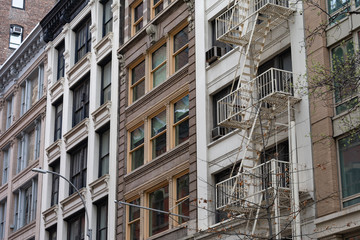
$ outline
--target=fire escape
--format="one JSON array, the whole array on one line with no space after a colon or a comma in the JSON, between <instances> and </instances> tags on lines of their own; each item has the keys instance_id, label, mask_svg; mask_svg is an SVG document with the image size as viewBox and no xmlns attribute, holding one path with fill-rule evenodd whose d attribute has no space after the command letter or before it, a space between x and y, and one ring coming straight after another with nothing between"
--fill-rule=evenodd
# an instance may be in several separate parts
<instances>
[{"instance_id":1,"label":"fire escape","mask_svg":"<svg viewBox=\"0 0 360 240\"><path fill-rule=\"evenodd\" d=\"M300 237L300 218L298 213L299 199L299 192L298 185L294 183L297 178L296 167L294 163L296 158L296 150L293 106L301 100L296 97L293 73L288 71L272 68L258 75L258 70L262 55L270 32L288 20L293 13L288 0L235 0L234 4L216 19L216 26L217 40L237 46L241 52L234 79L232 92L217 102L219 125L240 130L241 140L236 164L230 177L216 185L216 209L226 211L244 220L244 229L240 229L241 233L252 238L264 237L272 237L272 239L280 239L285 235L292 235L294 240ZM267 140L271 137L275 137L281 133L287 135L290 142L289 146L290 157L289 161L281 161L276 159L264 160L263 156ZM266 230L259 228L266 218L272 222Z\"/></svg>"}]
</instances>

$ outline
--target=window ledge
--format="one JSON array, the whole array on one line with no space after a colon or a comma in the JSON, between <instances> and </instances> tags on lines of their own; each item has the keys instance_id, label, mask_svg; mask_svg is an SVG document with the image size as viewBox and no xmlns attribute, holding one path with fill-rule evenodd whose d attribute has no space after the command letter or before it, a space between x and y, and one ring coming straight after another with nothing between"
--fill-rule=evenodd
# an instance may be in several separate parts
<instances>
[{"instance_id":1,"label":"window ledge","mask_svg":"<svg viewBox=\"0 0 360 240\"><path fill-rule=\"evenodd\" d=\"M84 208L84 206L81 199L78 195L77 192L74 192L74 193L60 202L60 206L63 214L63 218L66 218L70 216L75 213ZM86 188L84 187L79 190L79 191L82 196L84 198L85 204L86 202Z\"/></svg>"},{"instance_id":2,"label":"window ledge","mask_svg":"<svg viewBox=\"0 0 360 240\"><path fill-rule=\"evenodd\" d=\"M88 71L90 71L91 63L91 52L89 52L83 56L67 73L67 75L69 87L70 88L82 77L87 74Z\"/></svg>"},{"instance_id":3,"label":"window ledge","mask_svg":"<svg viewBox=\"0 0 360 240\"><path fill-rule=\"evenodd\" d=\"M96 59L97 61L102 58L109 52L111 51L112 47L113 38L113 34L114 33L110 32L102 38L94 47L94 51L96 56Z\"/></svg>"},{"instance_id":4,"label":"window ledge","mask_svg":"<svg viewBox=\"0 0 360 240\"><path fill-rule=\"evenodd\" d=\"M57 219L59 207L58 205L54 205L42 213L43 215L44 222L45 228L48 228L57 223Z\"/></svg>"},{"instance_id":5,"label":"window ledge","mask_svg":"<svg viewBox=\"0 0 360 240\"><path fill-rule=\"evenodd\" d=\"M7 194L8 184L9 181L8 181L1 186L0 187L0 199L4 199L5 198Z\"/></svg>"},{"instance_id":6,"label":"window ledge","mask_svg":"<svg viewBox=\"0 0 360 240\"><path fill-rule=\"evenodd\" d=\"M52 144L46 149L46 154L48 158L48 164L50 164L59 157L60 157L61 151L61 147L62 141L63 140L59 139Z\"/></svg>"},{"instance_id":7,"label":"window ledge","mask_svg":"<svg viewBox=\"0 0 360 240\"><path fill-rule=\"evenodd\" d=\"M64 86L64 78L62 77L53 84L49 89L49 93L52 101L56 100L63 92Z\"/></svg>"},{"instance_id":8,"label":"window ledge","mask_svg":"<svg viewBox=\"0 0 360 240\"><path fill-rule=\"evenodd\" d=\"M28 239L35 235L36 225L36 219L26 225L18 229L13 231L13 233L9 234L8 240L22 239Z\"/></svg>"},{"instance_id":9,"label":"window ledge","mask_svg":"<svg viewBox=\"0 0 360 240\"><path fill-rule=\"evenodd\" d=\"M93 182L89 184L89 190L91 194L91 197L93 201L96 201L104 197L108 194L109 188L109 183L110 175L108 174L106 174L104 175Z\"/></svg>"},{"instance_id":10,"label":"window ledge","mask_svg":"<svg viewBox=\"0 0 360 240\"><path fill-rule=\"evenodd\" d=\"M167 234L168 235L174 232L183 230L184 232L185 230L184 236L181 237L185 237L187 234L187 223L185 223L183 224L178 226L174 226L174 227L159 233L145 239L149 240L161 238L165 238ZM168 237L170 237L169 235Z\"/></svg>"},{"instance_id":11,"label":"window ledge","mask_svg":"<svg viewBox=\"0 0 360 240\"><path fill-rule=\"evenodd\" d=\"M353 129L360 124L360 108L359 106L355 107L357 108L351 109L333 117L332 119L333 127L333 137L337 137ZM351 124L349 126L348 122L349 123Z\"/></svg>"},{"instance_id":12,"label":"window ledge","mask_svg":"<svg viewBox=\"0 0 360 240\"><path fill-rule=\"evenodd\" d=\"M85 118L79 123L69 131L65 134L64 133L63 137L67 151L68 150L70 149L79 143L84 139L87 137L89 125L89 118Z\"/></svg>"},{"instance_id":13,"label":"window ledge","mask_svg":"<svg viewBox=\"0 0 360 240\"><path fill-rule=\"evenodd\" d=\"M12 183L12 189L14 190L20 188L24 182L20 180L26 179L30 179L34 177L38 173L32 172L32 169L39 166L39 158L32 162L25 168L22 170L13 178Z\"/></svg>"},{"instance_id":14,"label":"window ledge","mask_svg":"<svg viewBox=\"0 0 360 240\"><path fill-rule=\"evenodd\" d=\"M97 129L102 126L110 120L111 112L111 101L108 101L102 105L96 110L91 114L94 124L94 128Z\"/></svg>"}]
</instances>

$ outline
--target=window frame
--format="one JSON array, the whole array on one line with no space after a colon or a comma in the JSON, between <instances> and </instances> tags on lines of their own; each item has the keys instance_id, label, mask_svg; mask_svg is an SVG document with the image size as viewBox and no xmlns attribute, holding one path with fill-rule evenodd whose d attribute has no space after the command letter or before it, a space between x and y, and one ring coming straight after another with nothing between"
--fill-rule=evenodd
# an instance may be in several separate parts
<instances>
[{"instance_id":1,"label":"window frame","mask_svg":"<svg viewBox=\"0 0 360 240\"><path fill-rule=\"evenodd\" d=\"M135 1L130 7L131 11L131 36L133 36L138 32L144 27L144 1L142 0L137 0L139 1ZM135 20L135 10L137 7L141 5L142 3L142 16ZM140 27L137 31L137 26L139 26L140 24Z\"/></svg>"},{"instance_id":2,"label":"window frame","mask_svg":"<svg viewBox=\"0 0 360 240\"><path fill-rule=\"evenodd\" d=\"M96 239L99 240L107 240L108 226L108 200L107 198L105 199L100 201L96 203L97 210L96 225ZM101 212L104 212L100 210L105 206L106 210L105 212L106 214L105 223L105 227L102 227L101 229ZM105 239L101 239L101 233L104 229L106 233L105 235Z\"/></svg>"},{"instance_id":3,"label":"window frame","mask_svg":"<svg viewBox=\"0 0 360 240\"><path fill-rule=\"evenodd\" d=\"M137 208L139 209L139 217L131 221L129 220L130 218L130 209L132 206L127 205L126 208L126 239L129 240L131 239L131 225L137 222L139 222L139 236L140 234L141 230L142 214L143 216L142 210L141 208ZM138 195L127 200L126 202L131 203L137 205L141 205L141 197ZM134 203L132 203L138 199L139 200L138 204Z\"/></svg>"},{"instance_id":4,"label":"window frame","mask_svg":"<svg viewBox=\"0 0 360 240\"><path fill-rule=\"evenodd\" d=\"M146 81L146 61L144 57L141 58L133 63L129 66L129 102L130 104L137 101L139 99L147 93L146 88L147 90ZM133 70L141 64L143 63L144 65L144 73L143 77L139 78L133 85L132 81L133 75L134 75ZM144 94L135 99L134 98L134 88L141 84L143 81L144 85Z\"/></svg>"},{"instance_id":5,"label":"window frame","mask_svg":"<svg viewBox=\"0 0 360 240\"><path fill-rule=\"evenodd\" d=\"M99 178L107 174L109 174L109 164L110 160L109 156L110 152L110 126L99 133L99 171L98 176ZM108 140L107 153L103 155L102 151L103 147L103 140L102 138L104 134L105 134L108 133ZM104 173L103 171L103 163L104 161L107 162L107 168Z\"/></svg>"},{"instance_id":6,"label":"window frame","mask_svg":"<svg viewBox=\"0 0 360 240\"><path fill-rule=\"evenodd\" d=\"M168 113L166 108L164 107L158 110L153 114L148 117L149 121L148 122L149 127L148 125L149 147L149 155L147 159L151 159L150 161L162 155L168 151L169 151L168 146L168 138L167 134L168 130ZM163 113L164 113L165 113L165 129L158 133L153 136L152 131L153 127L152 126L152 121L153 119ZM165 148L166 148L165 152L160 154L161 155L154 156L153 148L154 140L164 135L165 135Z\"/></svg>"},{"instance_id":7,"label":"window frame","mask_svg":"<svg viewBox=\"0 0 360 240\"><path fill-rule=\"evenodd\" d=\"M188 64L189 60L189 55L188 53L187 63L178 69L176 69L176 64L175 66L176 61L176 57L184 51L190 52L189 51L189 42L188 29L188 25L187 21L179 25L171 35L170 42L171 62L171 74L174 74ZM187 43L180 48L176 51L175 50L174 45L175 41L175 36L184 30L188 32L186 32L187 36Z\"/></svg>"},{"instance_id":8,"label":"window frame","mask_svg":"<svg viewBox=\"0 0 360 240\"><path fill-rule=\"evenodd\" d=\"M55 174L52 174L51 191L51 200L50 205L53 206L59 203L59 182L60 178L59 175ZM60 173L60 160L57 160L51 167L53 172Z\"/></svg>"},{"instance_id":9,"label":"window frame","mask_svg":"<svg viewBox=\"0 0 360 240\"><path fill-rule=\"evenodd\" d=\"M172 198L173 200L173 205L174 213L186 216L185 214L181 213L180 213L178 208L180 204L190 199L190 195L189 184L190 186L189 177L189 169L178 174L173 177L173 189L174 189ZM179 199L178 200L177 192L178 188L177 184L177 180L186 175L188 176L188 195ZM174 225L177 226L179 225L186 224L187 221L183 222L182 218L178 216L175 216L174 219ZM190 202L189 205L190 207Z\"/></svg>"},{"instance_id":10,"label":"window frame","mask_svg":"<svg viewBox=\"0 0 360 240\"><path fill-rule=\"evenodd\" d=\"M148 57L149 63L148 65L150 81L149 88L152 89L156 88L168 79L168 43L165 39L163 40L158 42L149 52ZM156 51L160 50L160 48L164 47L165 45L165 60L163 61L154 68L153 67L152 65L153 61L153 55ZM165 79L161 82L155 86L154 85L154 73L159 70L159 69L164 66L165 66Z\"/></svg>"},{"instance_id":11,"label":"window frame","mask_svg":"<svg viewBox=\"0 0 360 240\"><path fill-rule=\"evenodd\" d=\"M64 77L65 71L65 59L64 55L65 49L65 43L63 42L56 47L57 53L57 80L58 80Z\"/></svg>"},{"instance_id":12,"label":"window frame","mask_svg":"<svg viewBox=\"0 0 360 240\"><path fill-rule=\"evenodd\" d=\"M83 120L89 117L89 111L90 97L89 99L90 91L90 76L88 75L79 82L82 82L72 89L73 94L73 98L72 123L72 127L74 127L78 124ZM77 94L83 95L83 97L79 96L80 102L79 106L80 107L76 108L76 102ZM80 112L79 120L77 122L76 119L76 113ZM85 99L83 99L84 95L85 93Z\"/></svg>"},{"instance_id":13,"label":"window frame","mask_svg":"<svg viewBox=\"0 0 360 240\"><path fill-rule=\"evenodd\" d=\"M25 0L21 0L22 2L22 7L14 6L14 0L12 0L11 7L13 8L25 10Z\"/></svg>"},{"instance_id":14,"label":"window frame","mask_svg":"<svg viewBox=\"0 0 360 240\"><path fill-rule=\"evenodd\" d=\"M10 49L14 49L14 50L18 48L21 44L23 42L24 34L24 27L21 26L16 24L12 24L10 25L9 34L9 47ZM21 34L16 34L12 33L12 29L15 27L17 27L21 28ZM20 43L13 43L16 41L12 40L12 36L17 36L15 35L20 36Z\"/></svg>"},{"instance_id":15,"label":"window frame","mask_svg":"<svg viewBox=\"0 0 360 240\"><path fill-rule=\"evenodd\" d=\"M1 185L3 185L7 183L8 182L9 174L9 168L10 152L10 148L8 147L9 148L2 149L3 154L2 155L3 159L2 160L2 170Z\"/></svg>"},{"instance_id":16,"label":"window frame","mask_svg":"<svg viewBox=\"0 0 360 240\"><path fill-rule=\"evenodd\" d=\"M172 101L171 108L171 128L172 136L171 140L172 148L173 148L187 141L187 140L184 141L180 143L177 143L176 138L176 127L185 122L186 121L190 122L189 121L190 117L189 118L190 110L190 102L189 100L188 112L187 116L186 116L175 123L175 104L179 102L184 98L187 97L189 98L189 93L186 94L181 96ZM189 138L189 134L188 132L188 136ZM188 130L189 132L189 127Z\"/></svg>"},{"instance_id":17,"label":"window frame","mask_svg":"<svg viewBox=\"0 0 360 240\"><path fill-rule=\"evenodd\" d=\"M13 109L14 111L13 107L14 109L13 103L14 97L15 96L11 95L10 96L6 98L6 112L7 110L6 115L6 130L9 129L13 122L13 118L14 114Z\"/></svg>"},{"instance_id":18,"label":"window frame","mask_svg":"<svg viewBox=\"0 0 360 240\"><path fill-rule=\"evenodd\" d=\"M67 233L67 239L71 239L70 236L71 238L72 227L76 227L72 225L75 224L78 220L80 226L77 230L78 235L80 238L81 240L85 240L86 237L84 236L86 235L85 232L85 213L83 212L79 214L75 214L73 217L66 221L68 226ZM85 238L81 238L82 236ZM81 225L84 224L83 226Z\"/></svg>"},{"instance_id":19,"label":"window frame","mask_svg":"<svg viewBox=\"0 0 360 240\"><path fill-rule=\"evenodd\" d=\"M54 142L62 138L62 120L63 106L63 102L61 99L61 101L55 104L54 106L55 110L54 123ZM59 109L61 106L61 110Z\"/></svg>"},{"instance_id":20,"label":"window frame","mask_svg":"<svg viewBox=\"0 0 360 240\"><path fill-rule=\"evenodd\" d=\"M0 238L1 240L4 239L6 227L6 214L8 209L7 208L7 197L0 202Z\"/></svg>"},{"instance_id":21,"label":"window frame","mask_svg":"<svg viewBox=\"0 0 360 240\"><path fill-rule=\"evenodd\" d=\"M165 2L164 0L160 0L155 4L154 5L154 0L150 0L151 10L151 19L155 18L158 14L164 10L164 2ZM157 13L156 12L156 8L157 8L161 5L162 5L162 9Z\"/></svg>"},{"instance_id":22,"label":"window frame","mask_svg":"<svg viewBox=\"0 0 360 240\"><path fill-rule=\"evenodd\" d=\"M80 189L86 187L87 183L87 169L88 147L88 143L86 142L75 147L76 150L70 153L70 170L69 179L77 189ZM69 184L69 195L71 195L75 193L75 189L71 186ZM77 166L75 165L79 165L79 169L73 169Z\"/></svg>"},{"instance_id":23,"label":"window frame","mask_svg":"<svg viewBox=\"0 0 360 240\"><path fill-rule=\"evenodd\" d=\"M135 125L135 126L128 130L128 140L129 138L128 145L128 157L127 166L128 172L130 172L134 171L145 164L146 163L145 146L146 132L145 134L146 128L145 124L146 125L143 121L139 123ZM132 149L131 150L132 140L131 135L133 132L142 127L143 127L143 131L144 135L143 138L142 143ZM132 154L136 151L140 149L141 148L143 148L143 164L133 169L132 168Z\"/></svg>"},{"instance_id":24,"label":"window frame","mask_svg":"<svg viewBox=\"0 0 360 240\"><path fill-rule=\"evenodd\" d=\"M76 27L75 34L75 63L79 62L87 53L91 51L91 42L92 40L90 28L91 24L91 17L89 16L90 17L85 17L85 18L82 23L81 23ZM80 47L79 44L79 38L82 38L80 37L84 37L84 42ZM81 52L83 48L85 48L85 52L84 53L80 55Z\"/></svg>"},{"instance_id":25,"label":"window frame","mask_svg":"<svg viewBox=\"0 0 360 240\"><path fill-rule=\"evenodd\" d=\"M110 101L111 101L111 92L112 74L112 61L110 60L101 66L101 98L100 105L102 105L107 102ZM105 70L107 66L109 66L110 74L110 79L109 83L105 86L104 81L105 83ZM104 92L109 89L110 89L110 99L107 99L105 102L105 96Z\"/></svg>"},{"instance_id":26,"label":"window frame","mask_svg":"<svg viewBox=\"0 0 360 240\"><path fill-rule=\"evenodd\" d=\"M112 0L103 0L99 2L102 4L103 10L103 16L102 21L103 19L102 30L102 37L106 36L109 32L112 32L112 28L113 28L112 23L113 15L111 7L112 3ZM106 22L106 7L109 7L110 9L111 16ZM108 27L107 29L108 23L111 27L109 27L109 31L107 31Z\"/></svg>"}]
</instances>

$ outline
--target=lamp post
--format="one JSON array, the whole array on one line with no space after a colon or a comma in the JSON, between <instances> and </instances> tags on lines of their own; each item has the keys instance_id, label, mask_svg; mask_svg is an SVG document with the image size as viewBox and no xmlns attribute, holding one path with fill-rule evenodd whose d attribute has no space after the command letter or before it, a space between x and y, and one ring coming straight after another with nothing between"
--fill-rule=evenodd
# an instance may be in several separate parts
<instances>
[{"instance_id":1,"label":"lamp post","mask_svg":"<svg viewBox=\"0 0 360 240\"><path fill-rule=\"evenodd\" d=\"M80 198L84 206L85 212L86 217L88 226L87 230L87 235L89 239L90 240L92 240L92 230L89 226L90 226L90 223L87 209L84 198L81 195L78 189L72 182L62 175L56 172L51 171L42 169L40 168L33 168L32 171L43 174L47 174L48 173L56 175L60 177L66 181L73 187Z\"/></svg>"}]
</instances>

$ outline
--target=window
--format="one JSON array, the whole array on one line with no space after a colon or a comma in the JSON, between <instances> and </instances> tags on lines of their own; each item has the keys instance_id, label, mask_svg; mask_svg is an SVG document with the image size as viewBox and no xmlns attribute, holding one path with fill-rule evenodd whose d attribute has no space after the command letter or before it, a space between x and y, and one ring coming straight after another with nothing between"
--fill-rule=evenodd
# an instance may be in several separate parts
<instances>
[{"instance_id":1,"label":"window","mask_svg":"<svg viewBox=\"0 0 360 240\"><path fill-rule=\"evenodd\" d=\"M43 95L44 68L41 64L37 69L32 72L29 76L21 85L21 112L20 110L21 115L22 115L30 109Z\"/></svg>"},{"instance_id":2,"label":"window","mask_svg":"<svg viewBox=\"0 0 360 240\"><path fill-rule=\"evenodd\" d=\"M67 239L70 240L85 240L85 217L84 213L80 214L76 214L76 216L69 220L68 223L68 234Z\"/></svg>"},{"instance_id":3,"label":"window","mask_svg":"<svg viewBox=\"0 0 360 240\"><path fill-rule=\"evenodd\" d=\"M147 124L140 123L135 127L129 130L129 140L130 138L128 149L129 156L128 157L128 172L133 171L147 162L159 157L171 148L172 148L186 141L189 136L189 97L186 95L173 103L169 103L169 110L159 109L155 114L148 117ZM149 132L149 137L145 142L144 137L144 132ZM166 118L171 115L171 121ZM172 124L168 125L172 121L174 122ZM172 140L168 142L167 138Z\"/></svg>"},{"instance_id":4,"label":"window","mask_svg":"<svg viewBox=\"0 0 360 240\"><path fill-rule=\"evenodd\" d=\"M336 114L340 114L354 107L359 103L358 98L354 94L354 89L357 89L357 81L350 81L352 80L341 76L345 76L349 75L349 71L354 69L356 72L356 67L352 67L350 59L354 56L354 48L353 41L349 40L331 50L331 56L332 70L335 76L334 79L334 86L335 108ZM346 67L343 66L346 65Z\"/></svg>"},{"instance_id":5,"label":"window","mask_svg":"<svg viewBox=\"0 0 360 240\"><path fill-rule=\"evenodd\" d=\"M161 113L151 119L151 137L150 141L151 143L152 159L156 158L157 157L166 152L166 111L162 111Z\"/></svg>"},{"instance_id":6,"label":"window","mask_svg":"<svg viewBox=\"0 0 360 240\"><path fill-rule=\"evenodd\" d=\"M52 183L51 200L51 206L58 204L59 188L59 176L55 174L52 174ZM60 173L60 162L58 161L51 166L53 172Z\"/></svg>"},{"instance_id":7,"label":"window","mask_svg":"<svg viewBox=\"0 0 360 240\"><path fill-rule=\"evenodd\" d=\"M173 36L173 50L172 54L173 58L173 72L176 72L188 63L188 50L189 52L188 43L188 28L187 26Z\"/></svg>"},{"instance_id":8,"label":"window","mask_svg":"<svg viewBox=\"0 0 360 240\"><path fill-rule=\"evenodd\" d=\"M57 140L62 138L62 119L63 103L61 102L55 106L55 115L54 136L54 141L58 141Z\"/></svg>"},{"instance_id":9,"label":"window","mask_svg":"<svg viewBox=\"0 0 360 240\"><path fill-rule=\"evenodd\" d=\"M75 62L78 62L85 54L91 50L91 35L90 28L91 20L89 17L76 31L76 51Z\"/></svg>"},{"instance_id":10,"label":"window","mask_svg":"<svg viewBox=\"0 0 360 240\"><path fill-rule=\"evenodd\" d=\"M213 48L215 46L221 48L221 54L224 55L233 49L233 45L232 44L228 44L217 40L216 30L218 30L218 35L222 35L220 34L225 31L226 28L225 23L223 23L219 21L218 23L219 25L217 29L216 26L216 21L215 19L211 21L211 36L212 44ZM223 24L225 25L220 25Z\"/></svg>"},{"instance_id":11,"label":"window","mask_svg":"<svg viewBox=\"0 0 360 240\"><path fill-rule=\"evenodd\" d=\"M137 1L131 9L132 13L132 35L135 35L143 26L143 1Z\"/></svg>"},{"instance_id":12,"label":"window","mask_svg":"<svg viewBox=\"0 0 360 240\"><path fill-rule=\"evenodd\" d=\"M86 186L87 165L87 144L82 145L78 147L76 147L75 153L74 151L71 155L70 178L70 180L74 185L77 189L81 189L81 188ZM73 187L69 186L70 188L69 192L71 194L75 192L75 190Z\"/></svg>"},{"instance_id":13,"label":"window","mask_svg":"<svg viewBox=\"0 0 360 240\"><path fill-rule=\"evenodd\" d=\"M112 13L111 8L112 0L103 0L101 2L103 6L103 35L104 37L107 33L112 32Z\"/></svg>"},{"instance_id":14,"label":"window","mask_svg":"<svg viewBox=\"0 0 360 240\"><path fill-rule=\"evenodd\" d=\"M360 0L355 0L355 6L358 7L360 6Z\"/></svg>"},{"instance_id":15,"label":"window","mask_svg":"<svg viewBox=\"0 0 360 240\"><path fill-rule=\"evenodd\" d=\"M7 203L7 199L3 200L2 200L0 204L0 239L4 239L6 226L6 219Z\"/></svg>"},{"instance_id":16,"label":"window","mask_svg":"<svg viewBox=\"0 0 360 240\"><path fill-rule=\"evenodd\" d=\"M108 128L107 130L101 133L100 134L100 153L99 172L99 177L109 173L109 135L110 131Z\"/></svg>"},{"instance_id":17,"label":"window","mask_svg":"<svg viewBox=\"0 0 360 240\"><path fill-rule=\"evenodd\" d=\"M185 141L189 138L189 96L187 95L174 104L174 120L173 125L175 141L175 146L179 145Z\"/></svg>"},{"instance_id":18,"label":"window","mask_svg":"<svg viewBox=\"0 0 360 240\"><path fill-rule=\"evenodd\" d=\"M39 120L35 121L35 126L26 131L22 132L19 138L18 139L18 148L17 169L17 173L18 173L24 169L33 161L38 159L40 154L41 129L41 124Z\"/></svg>"},{"instance_id":19,"label":"window","mask_svg":"<svg viewBox=\"0 0 360 240\"><path fill-rule=\"evenodd\" d=\"M9 48L16 49L19 47L23 39L23 27L16 25L11 25L10 28Z\"/></svg>"},{"instance_id":20,"label":"window","mask_svg":"<svg viewBox=\"0 0 360 240\"><path fill-rule=\"evenodd\" d=\"M164 0L151 0L151 18L153 18L159 13L163 10Z\"/></svg>"},{"instance_id":21,"label":"window","mask_svg":"<svg viewBox=\"0 0 360 240\"><path fill-rule=\"evenodd\" d=\"M111 100L111 61L109 62L103 66L102 67L102 75L101 90L102 88L101 95L101 104L103 104L106 102Z\"/></svg>"},{"instance_id":22,"label":"window","mask_svg":"<svg viewBox=\"0 0 360 240\"><path fill-rule=\"evenodd\" d=\"M360 203L360 149L360 140L359 133L342 138L338 141L339 155L340 166L341 184L343 204L344 208L355 204Z\"/></svg>"},{"instance_id":23,"label":"window","mask_svg":"<svg viewBox=\"0 0 360 240\"><path fill-rule=\"evenodd\" d=\"M127 226L127 239L132 240L139 240L140 238L140 208L132 206L127 206L128 215ZM128 203L136 205L140 205L140 198L136 198Z\"/></svg>"},{"instance_id":24,"label":"window","mask_svg":"<svg viewBox=\"0 0 360 240\"><path fill-rule=\"evenodd\" d=\"M184 175L177 178L176 179L176 196L175 207L176 213L180 215L189 216L189 175L188 173ZM181 217L177 217L177 221L176 219L177 224L181 224L187 221L189 219Z\"/></svg>"},{"instance_id":25,"label":"window","mask_svg":"<svg viewBox=\"0 0 360 240\"><path fill-rule=\"evenodd\" d=\"M12 0L12 7L17 8L24 9L24 1L26 0Z\"/></svg>"},{"instance_id":26,"label":"window","mask_svg":"<svg viewBox=\"0 0 360 240\"><path fill-rule=\"evenodd\" d=\"M57 80L58 80L63 77L64 77L65 67L65 59L64 57L65 47L64 43L62 43L56 48L57 50Z\"/></svg>"},{"instance_id":27,"label":"window","mask_svg":"<svg viewBox=\"0 0 360 240\"><path fill-rule=\"evenodd\" d=\"M11 96L6 99L7 112L6 119L6 129L7 129L11 126L13 119L14 114L13 113L13 96Z\"/></svg>"},{"instance_id":28,"label":"window","mask_svg":"<svg viewBox=\"0 0 360 240\"><path fill-rule=\"evenodd\" d=\"M169 187L170 186L166 185L150 193L149 194L149 207L151 208L160 210L168 212L169 210ZM149 231L149 236L152 236L163 231L167 230L169 227L169 215L162 213L154 211L148 211Z\"/></svg>"},{"instance_id":29,"label":"window","mask_svg":"<svg viewBox=\"0 0 360 240\"><path fill-rule=\"evenodd\" d=\"M160 48L156 49L151 55L151 71L152 87L156 87L157 86L166 80L166 44L163 44Z\"/></svg>"},{"instance_id":30,"label":"window","mask_svg":"<svg viewBox=\"0 0 360 240\"><path fill-rule=\"evenodd\" d=\"M49 234L49 240L57 240L57 232L56 225L47 230Z\"/></svg>"},{"instance_id":31,"label":"window","mask_svg":"<svg viewBox=\"0 0 360 240\"><path fill-rule=\"evenodd\" d=\"M9 163L9 149L3 149L3 161L2 178L2 184L3 186L6 182L7 184L8 179Z\"/></svg>"},{"instance_id":32,"label":"window","mask_svg":"<svg viewBox=\"0 0 360 240\"><path fill-rule=\"evenodd\" d=\"M138 99L145 94L145 62L143 59L142 61L130 70L130 77L131 81L130 88L130 100L131 102L135 102Z\"/></svg>"},{"instance_id":33,"label":"window","mask_svg":"<svg viewBox=\"0 0 360 240\"><path fill-rule=\"evenodd\" d=\"M214 175L215 182L214 187L214 196L216 196L216 199L214 199L218 202L220 201L221 203L222 199L221 196L217 195L216 192L216 184L228 179L232 171L232 166L230 167L225 169L218 173ZM231 216L228 215L228 212L219 210L215 210L215 223L217 223L221 222L230 218ZM216 207L216 204L215 205Z\"/></svg>"},{"instance_id":34,"label":"window","mask_svg":"<svg viewBox=\"0 0 360 240\"><path fill-rule=\"evenodd\" d=\"M346 11L347 13L350 9L350 4L349 6L350 0L328 0L328 11L331 16L332 16L329 21L332 23L337 21L340 20L346 16Z\"/></svg>"},{"instance_id":35,"label":"window","mask_svg":"<svg viewBox=\"0 0 360 240\"><path fill-rule=\"evenodd\" d=\"M136 169L144 164L144 125L141 125L141 126L137 128L130 133L130 159L131 159L130 163L130 167L131 171L132 171Z\"/></svg>"},{"instance_id":36,"label":"window","mask_svg":"<svg viewBox=\"0 0 360 240\"><path fill-rule=\"evenodd\" d=\"M36 219L37 194L37 179L32 179L32 180L19 189L14 193L14 230L17 230L31 222Z\"/></svg>"},{"instance_id":37,"label":"window","mask_svg":"<svg viewBox=\"0 0 360 240\"><path fill-rule=\"evenodd\" d=\"M80 82L83 82L73 90L74 94L73 113L73 127L84 119L88 117L89 115L89 81L90 80L86 79Z\"/></svg>"},{"instance_id":38,"label":"window","mask_svg":"<svg viewBox=\"0 0 360 240\"><path fill-rule=\"evenodd\" d=\"M96 239L99 240L106 240L107 238L107 227L108 203L107 198L105 201L101 201L101 202L97 204L97 213L96 236L97 236Z\"/></svg>"}]
</instances>

